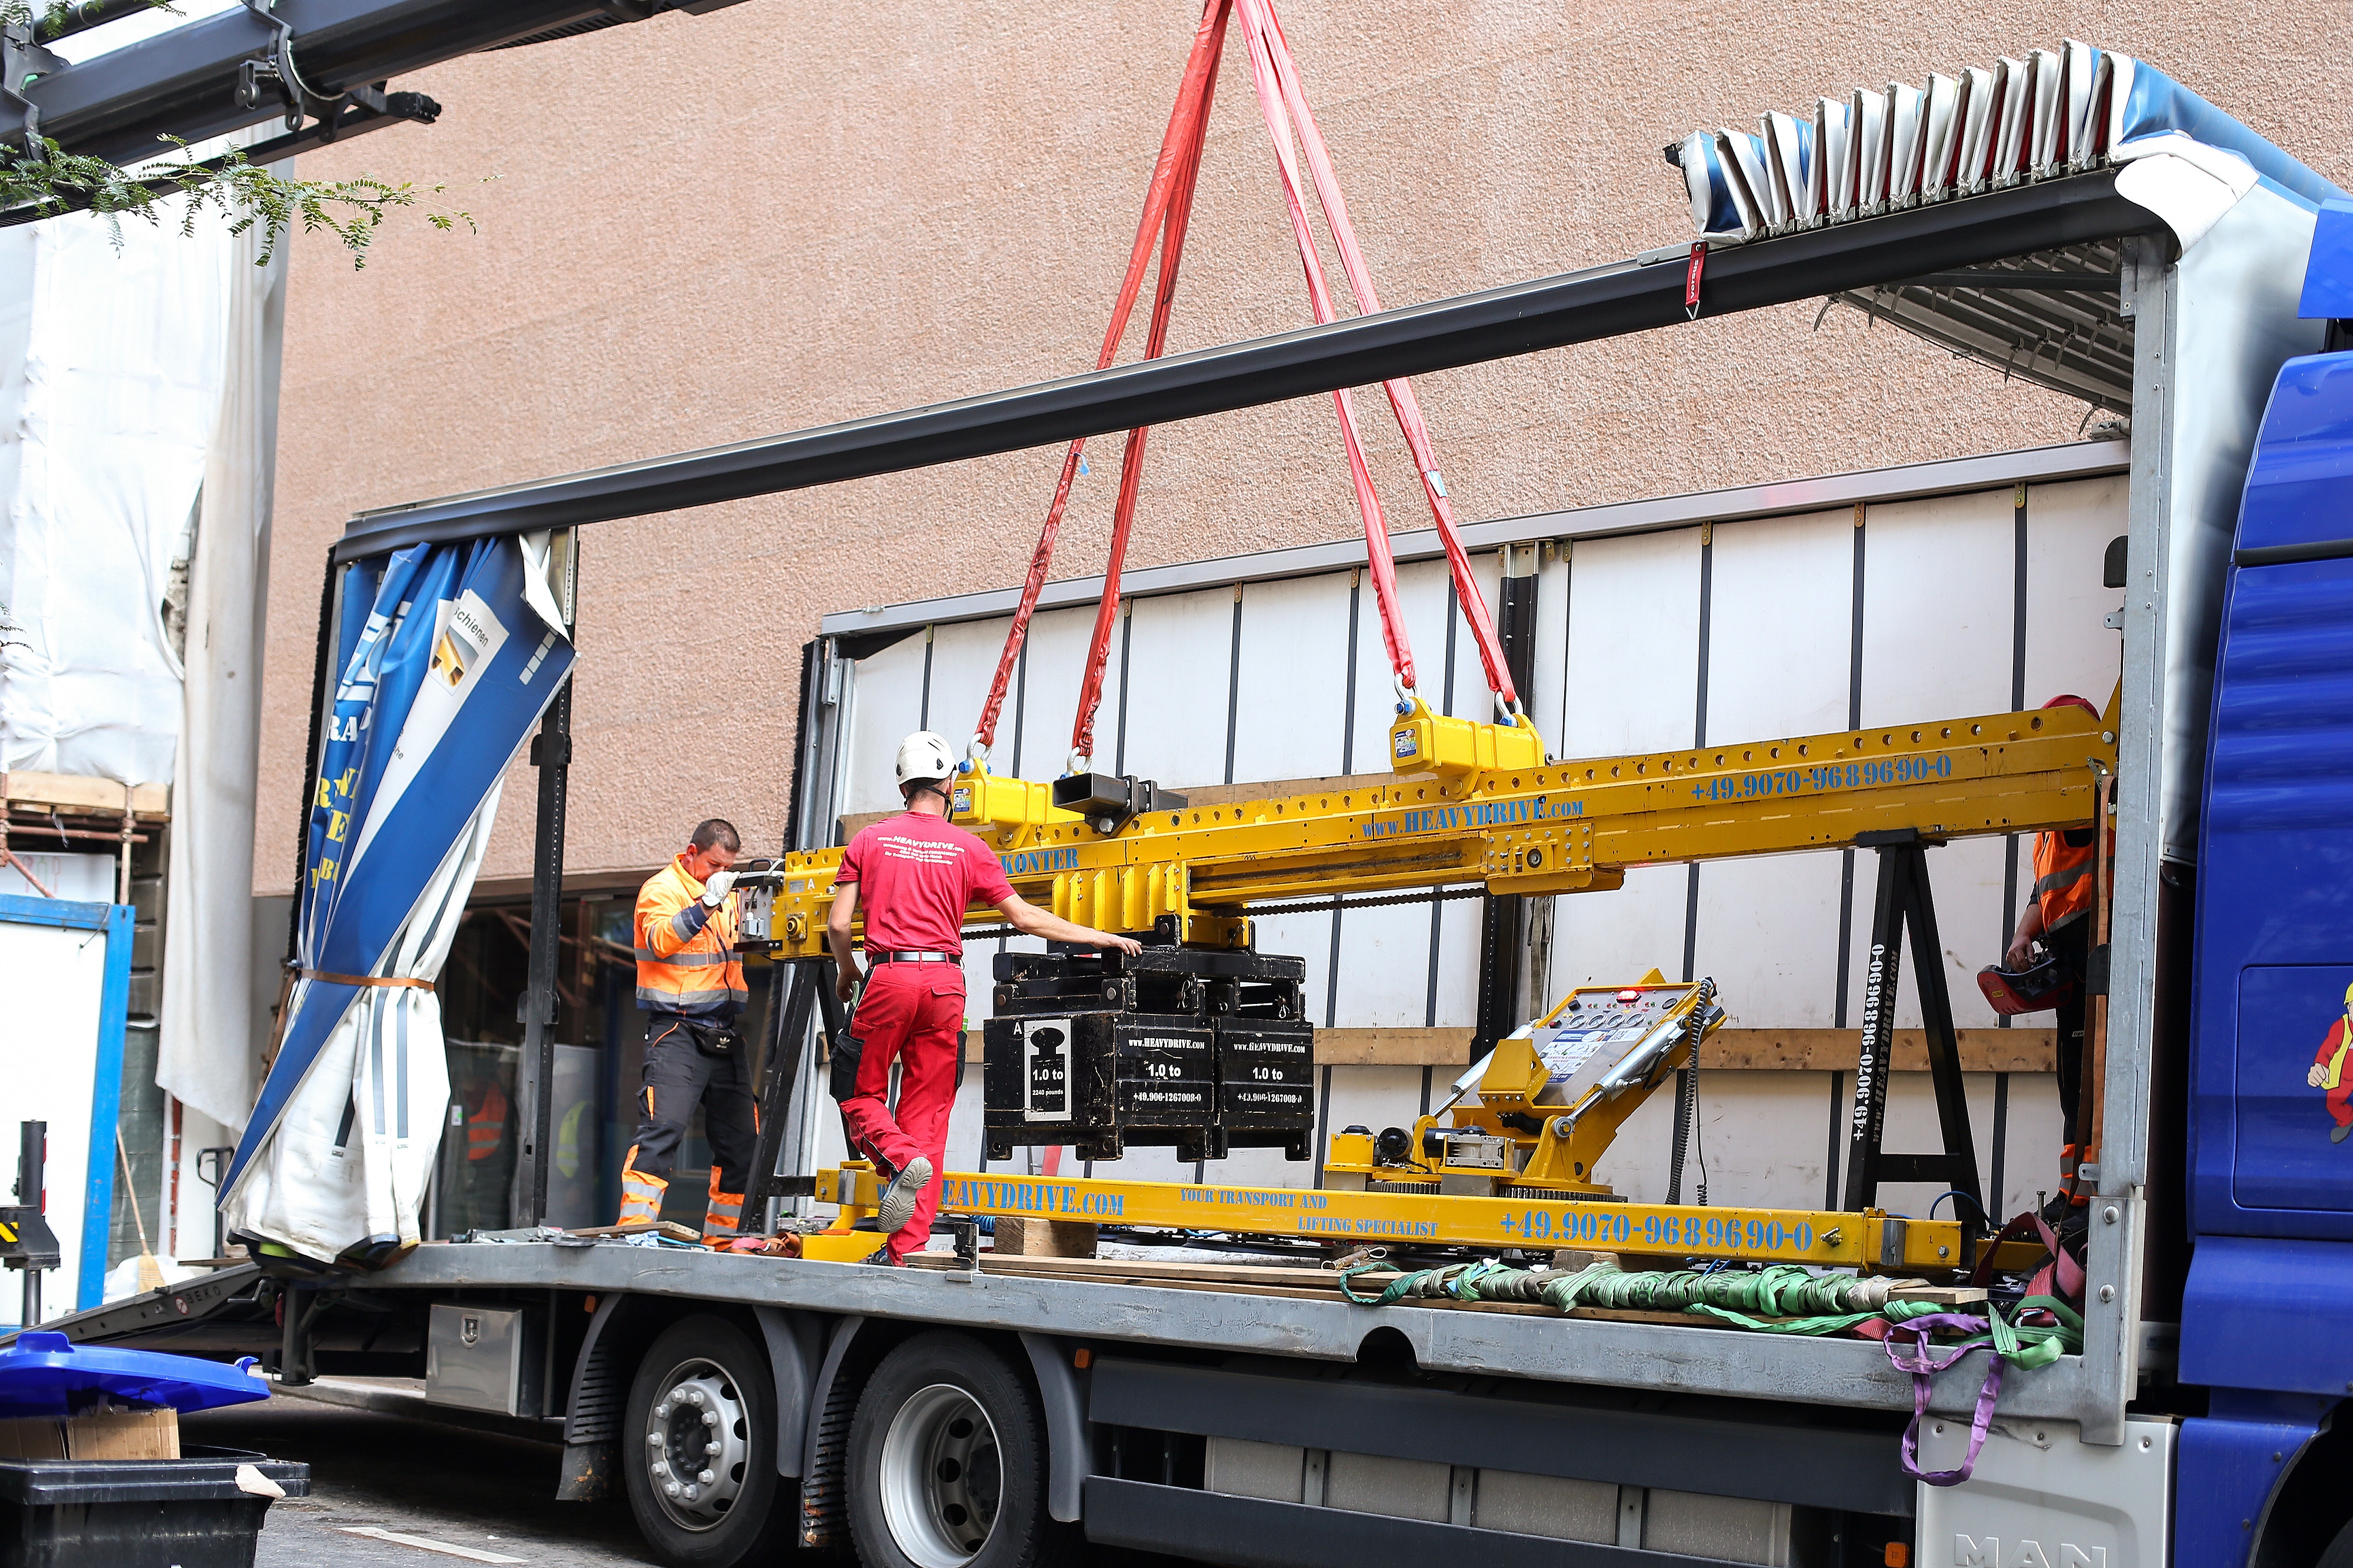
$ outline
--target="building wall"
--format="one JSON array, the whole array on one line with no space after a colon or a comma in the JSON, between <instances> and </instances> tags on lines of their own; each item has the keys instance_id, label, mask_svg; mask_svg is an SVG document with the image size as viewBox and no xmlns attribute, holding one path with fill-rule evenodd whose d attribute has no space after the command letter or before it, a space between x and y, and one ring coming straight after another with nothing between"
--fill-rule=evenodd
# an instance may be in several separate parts
<instances>
[{"instance_id":1,"label":"building wall","mask_svg":"<svg viewBox=\"0 0 2353 1568\"><path fill-rule=\"evenodd\" d=\"M402 82L442 99L446 116L305 156L302 174L410 179L473 219L448 235L397 213L362 272L316 237L298 242L288 319L256 890L284 890L299 800L322 552L354 510L700 447L1045 378L1091 366L1191 29L1187 6L1098 0L1055 14L976 4L748 4L453 63ZM1612 259L1689 235L1688 209L1659 148L1697 124L1752 125L1758 111L2081 37L2150 59L2339 183L2353 184L2353 102L2313 90L2353 47L2353 14L2128 4L1752 8L1450 1L1404 9L1290 0L1283 16L1387 302L1408 303ZM763 847L783 831L799 647L824 611L1018 582L1060 459L1038 451L595 528L585 542L570 864L579 873L654 865L707 813L730 815ZM1419 383L1456 506L1475 518L2071 439L2085 411L1844 313L1800 305L1428 377ZM1144 564L1345 536L1356 529L1327 404L1317 400L1201 420L1155 435L1133 558ZM1238 39L1222 76L1171 348L1180 350L1300 325L1309 318ZM1118 463L1105 441L1075 498L1057 574L1100 569ZM1401 523L1418 521L1402 444L1364 400L1375 463ZM486 876L526 872L532 795L511 789Z\"/></svg>"}]
</instances>

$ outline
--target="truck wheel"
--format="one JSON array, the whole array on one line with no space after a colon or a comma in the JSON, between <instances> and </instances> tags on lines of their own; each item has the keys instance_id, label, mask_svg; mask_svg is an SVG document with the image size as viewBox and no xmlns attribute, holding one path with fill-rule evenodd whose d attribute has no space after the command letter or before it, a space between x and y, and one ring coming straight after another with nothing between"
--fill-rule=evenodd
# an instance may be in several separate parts
<instances>
[{"instance_id":1,"label":"truck wheel","mask_svg":"<svg viewBox=\"0 0 2353 1568\"><path fill-rule=\"evenodd\" d=\"M674 1568L730 1568L763 1562L789 1549L793 1510L777 1506L776 1421L773 1376L764 1353L739 1328L719 1316L699 1315L679 1321L659 1336L641 1360L628 1396L618 1460L638 1530L658 1556Z\"/></svg>"},{"instance_id":2,"label":"truck wheel","mask_svg":"<svg viewBox=\"0 0 2353 1568\"><path fill-rule=\"evenodd\" d=\"M961 1333L934 1331L911 1339L882 1359L861 1394L849 1434L848 1488L852 1536L864 1568L1032 1568L1056 1559L1070 1532L1050 1519L1046 1497L1050 1451L1036 1398L1016 1371L982 1342Z\"/></svg>"}]
</instances>

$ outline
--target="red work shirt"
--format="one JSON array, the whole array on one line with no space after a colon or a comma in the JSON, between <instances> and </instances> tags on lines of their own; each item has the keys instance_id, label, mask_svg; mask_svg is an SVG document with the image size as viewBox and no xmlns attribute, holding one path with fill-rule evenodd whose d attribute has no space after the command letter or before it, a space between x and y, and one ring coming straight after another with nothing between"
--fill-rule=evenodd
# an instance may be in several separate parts
<instances>
[{"instance_id":1,"label":"red work shirt","mask_svg":"<svg viewBox=\"0 0 2353 1568\"><path fill-rule=\"evenodd\" d=\"M844 853L835 878L836 886L860 886L868 951L957 952L961 948L964 912L972 902L997 905L1014 894L998 859L978 837L934 815L909 811L869 826L855 836Z\"/></svg>"}]
</instances>

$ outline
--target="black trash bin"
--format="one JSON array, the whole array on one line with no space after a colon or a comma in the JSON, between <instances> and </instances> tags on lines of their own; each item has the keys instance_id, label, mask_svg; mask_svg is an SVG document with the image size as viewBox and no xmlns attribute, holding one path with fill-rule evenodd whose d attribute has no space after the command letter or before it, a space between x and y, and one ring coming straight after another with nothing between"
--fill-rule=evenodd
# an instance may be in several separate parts
<instances>
[{"instance_id":1,"label":"black trash bin","mask_svg":"<svg viewBox=\"0 0 2353 1568\"><path fill-rule=\"evenodd\" d=\"M191 1446L180 1459L117 1460L0 1459L0 1563L14 1568L251 1568L266 1512L273 1498L255 1481L265 1479L290 1498L309 1493L309 1466L236 1450Z\"/></svg>"}]
</instances>

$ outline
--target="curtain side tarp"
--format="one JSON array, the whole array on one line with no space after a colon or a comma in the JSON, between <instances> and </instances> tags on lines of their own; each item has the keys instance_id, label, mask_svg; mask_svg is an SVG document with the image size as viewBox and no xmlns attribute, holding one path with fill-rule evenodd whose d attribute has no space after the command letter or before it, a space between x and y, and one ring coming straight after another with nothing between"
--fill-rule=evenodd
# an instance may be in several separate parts
<instances>
[{"instance_id":1,"label":"curtain side tarp","mask_svg":"<svg viewBox=\"0 0 2353 1568\"><path fill-rule=\"evenodd\" d=\"M418 1213L447 1111L448 1083L438 997L424 986L355 984L354 979L438 979L489 837L503 773L572 667L573 653L546 580L547 534L417 547L347 566L338 590L334 689L308 825L295 982L279 1047L223 1189L228 1228L321 1260L380 1261L419 1241Z\"/></svg>"},{"instance_id":2,"label":"curtain side tarp","mask_svg":"<svg viewBox=\"0 0 2353 1568\"><path fill-rule=\"evenodd\" d=\"M254 1022L252 885L258 745L283 311L290 247L280 244L268 266L258 266L263 237L259 228L231 237L224 375L203 478L188 587L183 714L173 792L157 1084L187 1107L234 1135L253 1102L259 1057ZM207 1128L191 1127L197 1147L223 1141Z\"/></svg>"}]
</instances>

